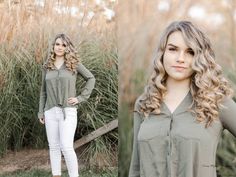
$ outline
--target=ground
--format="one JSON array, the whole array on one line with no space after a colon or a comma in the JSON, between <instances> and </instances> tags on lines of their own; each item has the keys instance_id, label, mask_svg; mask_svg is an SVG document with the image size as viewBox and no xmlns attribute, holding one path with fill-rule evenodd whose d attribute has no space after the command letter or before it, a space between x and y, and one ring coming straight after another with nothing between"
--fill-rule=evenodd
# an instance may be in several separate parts
<instances>
[{"instance_id":1,"label":"ground","mask_svg":"<svg viewBox=\"0 0 236 177\"><path fill-rule=\"evenodd\" d=\"M50 170L50 164L48 150L46 149L40 150L36 150L28 149L26 150L22 150L18 152L8 151L6 155L4 157L0 158L0 174L11 172L19 171L23 171L23 170L27 171L33 169L39 169L46 170ZM82 162L79 161L80 168L83 168ZM64 170L65 168L65 164L63 160L62 167Z\"/></svg>"},{"instance_id":2,"label":"ground","mask_svg":"<svg viewBox=\"0 0 236 177\"><path fill-rule=\"evenodd\" d=\"M33 168L48 169L50 168L49 164L49 160L48 151L46 150L22 150L18 152L16 152L8 151L6 155L2 158L0 158L0 174L2 174L8 172L12 172L20 170L29 170Z\"/></svg>"}]
</instances>

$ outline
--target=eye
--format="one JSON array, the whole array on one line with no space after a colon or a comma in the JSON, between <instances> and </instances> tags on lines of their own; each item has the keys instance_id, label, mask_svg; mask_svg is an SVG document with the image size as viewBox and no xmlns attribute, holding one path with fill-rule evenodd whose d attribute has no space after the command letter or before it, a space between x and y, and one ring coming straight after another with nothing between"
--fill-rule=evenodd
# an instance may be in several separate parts
<instances>
[{"instance_id":1,"label":"eye","mask_svg":"<svg viewBox=\"0 0 236 177\"><path fill-rule=\"evenodd\" d=\"M178 49L171 47L169 47L168 50L171 51L176 51Z\"/></svg>"},{"instance_id":2,"label":"eye","mask_svg":"<svg viewBox=\"0 0 236 177\"><path fill-rule=\"evenodd\" d=\"M61 46L66 47L66 45L64 44Z\"/></svg>"},{"instance_id":3,"label":"eye","mask_svg":"<svg viewBox=\"0 0 236 177\"><path fill-rule=\"evenodd\" d=\"M187 53L193 56L194 56L194 51L192 50L188 50Z\"/></svg>"},{"instance_id":4,"label":"eye","mask_svg":"<svg viewBox=\"0 0 236 177\"><path fill-rule=\"evenodd\" d=\"M59 43L55 43L56 47L57 46L61 45Z\"/></svg>"}]
</instances>

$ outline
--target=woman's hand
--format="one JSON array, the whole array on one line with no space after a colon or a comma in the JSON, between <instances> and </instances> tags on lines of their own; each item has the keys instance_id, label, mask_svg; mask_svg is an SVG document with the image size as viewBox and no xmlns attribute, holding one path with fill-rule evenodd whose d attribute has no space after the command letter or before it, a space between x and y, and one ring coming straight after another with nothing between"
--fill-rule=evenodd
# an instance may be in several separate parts
<instances>
[{"instance_id":1,"label":"woman's hand","mask_svg":"<svg viewBox=\"0 0 236 177\"><path fill-rule=\"evenodd\" d=\"M79 103L79 100L75 97L72 97L68 98L67 102L72 105L75 105Z\"/></svg>"},{"instance_id":2,"label":"woman's hand","mask_svg":"<svg viewBox=\"0 0 236 177\"><path fill-rule=\"evenodd\" d=\"M42 118L39 118L39 120L41 124L45 124L45 120L43 116Z\"/></svg>"}]
</instances>

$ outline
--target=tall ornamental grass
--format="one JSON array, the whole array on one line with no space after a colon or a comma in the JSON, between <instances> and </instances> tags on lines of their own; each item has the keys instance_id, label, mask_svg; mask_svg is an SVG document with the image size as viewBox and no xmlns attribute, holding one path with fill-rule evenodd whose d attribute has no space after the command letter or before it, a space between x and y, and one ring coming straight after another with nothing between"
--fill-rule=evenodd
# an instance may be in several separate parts
<instances>
[{"instance_id":1,"label":"tall ornamental grass","mask_svg":"<svg viewBox=\"0 0 236 177\"><path fill-rule=\"evenodd\" d=\"M37 117L40 87L41 85L41 67L52 41L56 34L64 32L69 35L77 48L81 61L94 75L96 79L96 84L91 96L88 101L80 104L78 111L78 124L75 139L79 139L83 136L88 134L112 120L117 119L118 115L118 79L117 81L118 68L116 40L114 33L114 21L108 21L104 18L102 8L93 1L69 1L65 3L56 1L47 1L44 7L33 4L29 5L24 1L14 4L8 4L0 1L0 25L3 30L0 39L0 135L0 155L4 155L8 149L13 150L19 150L24 147L33 148L47 148L47 143L44 126L38 122ZM118 141L118 131L116 129L102 136L97 138L81 148L80 153L85 160L96 166L112 165L116 164L117 157L116 157ZM76 6L80 10L76 17L68 13L58 13L55 8L59 9L63 7L72 7ZM85 83L83 79L78 75L77 90L79 94ZM112 8L114 4L104 0L104 4ZM94 11L93 17L87 15L92 11ZM100 156L99 160L93 159Z\"/></svg>"},{"instance_id":2,"label":"tall ornamental grass","mask_svg":"<svg viewBox=\"0 0 236 177\"><path fill-rule=\"evenodd\" d=\"M0 115L1 136L0 151L2 155L8 148L18 150L25 146L40 148L45 147L47 143L46 140L44 126L40 125L37 119L39 97L39 93L41 82L41 64L36 62L34 54L31 49L16 51L7 54L1 48L0 57L1 86L0 95L0 108L1 106ZM88 40L81 44L79 52L82 62L94 75L96 79L96 84L90 99L86 102L79 105L78 116L78 127L76 135L76 139L88 134L112 120L118 118L117 109L117 53L116 48L112 43L114 42L110 40L110 49L101 42L107 43L109 41L101 41L94 39L92 40ZM86 148L93 150L87 152L92 156L101 151L109 154L116 149L118 136L117 134L117 129L103 136L98 138ZM78 77L77 88L78 92L84 85L84 80L80 77Z\"/></svg>"}]
</instances>

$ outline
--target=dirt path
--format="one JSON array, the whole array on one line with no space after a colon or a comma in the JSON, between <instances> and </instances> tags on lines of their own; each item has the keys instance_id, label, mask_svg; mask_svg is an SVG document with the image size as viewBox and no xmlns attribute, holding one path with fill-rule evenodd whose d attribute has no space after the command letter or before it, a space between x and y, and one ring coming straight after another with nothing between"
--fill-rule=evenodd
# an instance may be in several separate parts
<instances>
[{"instance_id":1,"label":"dirt path","mask_svg":"<svg viewBox=\"0 0 236 177\"><path fill-rule=\"evenodd\" d=\"M50 168L49 164L49 160L48 151L46 150L22 150L18 152L16 152L8 151L6 155L2 158L0 158L0 174L8 172L11 172L19 170L28 170L32 168L48 169Z\"/></svg>"},{"instance_id":2,"label":"dirt path","mask_svg":"<svg viewBox=\"0 0 236 177\"><path fill-rule=\"evenodd\" d=\"M8 172L12 172L20 170L40 169L50 170L50 164L48 150L46 149L40 150L36 150L28 149L26 150L22 150L18 152L8 151L6 155L4 157L0 158L0 174L6 173ZM65 163L63 159L62 162L62 169L65 169ZM79 161L80 167L81 168L84 166L80 165L83 163Z\"/></svg>"},{"instance_id":3,"label":"dirt path","mask_svg":"<svg viewBox=\"0 0 236 177\"><path fill-rule=\"evenodd\" d=\"M21 150L17 152L9 151L8 151L4 157L0 158L0 174L8 173L9 172L13 172L21 170L21 171L26 170L35 169L39 169L50 170L50 162L48 149L24 149L26 150ZM114 160L113 158L112 162L108 162L106 161L107 155L103 154L97 154L96 158L89 162L90 164L95 166L99 168L105 168L109 166L112 167L116 167L117 165L117 152L114 151L113 153ZM81 169L88 167L89 164L83 160L80 156L81 152L80 151L76 151L78 159L79 167ZM62 156L62 170L66 169L64 158Z\"/></svg>"}]
</instances>

